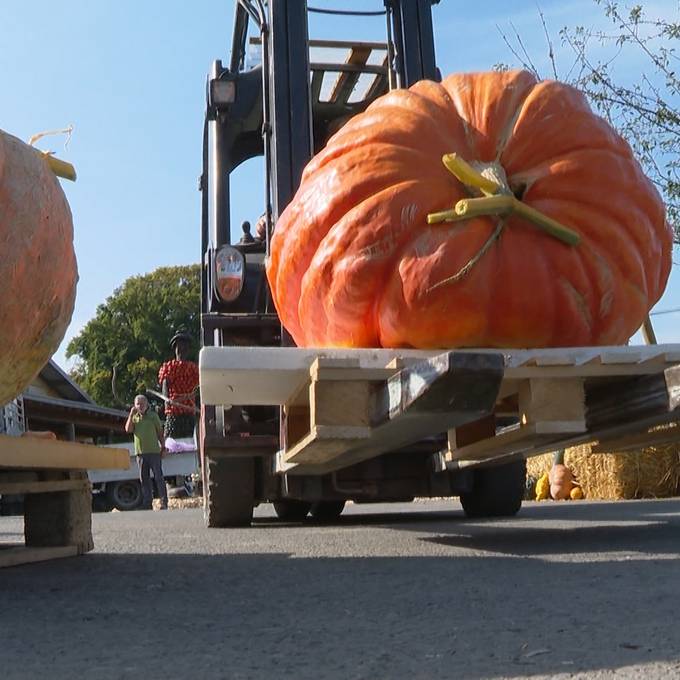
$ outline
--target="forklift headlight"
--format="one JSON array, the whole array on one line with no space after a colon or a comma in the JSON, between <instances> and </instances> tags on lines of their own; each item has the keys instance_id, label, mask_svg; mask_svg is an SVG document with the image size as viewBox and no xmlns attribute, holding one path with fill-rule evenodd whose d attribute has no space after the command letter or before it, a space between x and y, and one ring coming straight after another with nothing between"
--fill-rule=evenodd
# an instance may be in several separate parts
<instances>
[{"instance_id":1,"label":"forklift headlight","mask_svg":"<svg viewBox=\"0 0 680 680\"><path fill-rule=\"evenodd\" d=\"M216 290L218 295L223 302L230 302L236 300L242 291L245 277L245 260L241 252L231 246L226 245L219 248L215 254L214 259Z\"/></svg>"},{"instance_id":2,"label":"forklift headlight","mask_svg":"<svg viewBox=\"0 0 680 680\"><path fill-rule=\"evenodd\" d=\"M231 104L236 100L236 84L234 80L220 79L213 79L210 83L211 106L218 107Z\"/></svg>"}]
</instances>

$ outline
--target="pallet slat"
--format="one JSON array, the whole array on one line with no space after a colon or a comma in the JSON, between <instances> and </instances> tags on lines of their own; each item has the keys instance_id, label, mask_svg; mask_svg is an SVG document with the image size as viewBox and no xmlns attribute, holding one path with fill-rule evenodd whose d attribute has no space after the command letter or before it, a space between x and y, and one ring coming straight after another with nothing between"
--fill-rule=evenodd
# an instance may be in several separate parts
<instances>
[{"instance_id":1,"label":"pallet slat","mask_svg":"<svg viewBox=\"0 0 680 680\"><path fill-rule=\"evenodd\" d=\"M440 354L441 350L343 349L274 348L257 347L204 347L199 358L202 402L208 405L283 405L308 382L310 367L317 358L359 360L359 372L375 371L373 379L384 379L397 372L389 364L396 359L405 367ZM505 381L535 377L572 377L576 370L581 377L646 374L655 372L659 367L652 361L645 361L651 357L664 356L662 367L680 363L680 344L637 347L563 348L532 350L457 350L457 352L500 353L505 357Z\"/></svg>"},{"instance_id":2,"label":"pallet slat","mask_svg":"<svg viewBox=\"0 0 680 680\"><path fill-rule=\"evenodd\" d=\"M91 469L127 469L129 465L129 452L125 449L107 448L73 442L49 440L30 437L14 437L0 434L0 468L72 469L84 470Z\"/></svg>"},{"instance_id":3,"label":"pallet slat","mask_svg":"<svg viewBox=\"0 0 680 680\"><path fill-rule=\"evenodd\" d=\"M493 409L503 373L503 361L501 355L449 352L420 362L397 373L382 385L371 390L369 382L359 380L355 384L355 393L351 400L331 400L318 414L315 399L321 384L313 381L310 393L312 399L310 432L284 454L284 463L321 465L326 472L365 460L400 445L407 445L433 433L438 427L443 431L454 426L479 419ZM336 424L329 430L328 417L345 419L347 430ZM333 387L341 383L328 382L329 398L334 394ZM324 419L323 430L317 422L317 415Z\"/></svg>"}]
</instances>

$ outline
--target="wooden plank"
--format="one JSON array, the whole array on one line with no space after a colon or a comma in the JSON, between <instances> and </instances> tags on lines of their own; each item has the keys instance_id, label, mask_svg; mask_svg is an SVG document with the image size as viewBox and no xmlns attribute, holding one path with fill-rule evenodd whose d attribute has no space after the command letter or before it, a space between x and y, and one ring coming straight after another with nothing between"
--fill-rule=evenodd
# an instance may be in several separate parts
<instances>
[{"instance_id":1,"label":"wooden plank","mask_svg":"<svg viewBox=\"0 0 680 680\"><path fill-rule=\"evenodd\" d=\"M609 365L622 365L634 363L642 363L644 358L657 355L658 350L654 349L652 353L646 352L644 353L636 348L628 347L617 350L610 350L603 352L601 356L602 364Z\"/></svg>"},{"instance_id":2,"label":"wooden plank","mask_svg":"<svg viewBox=\"0 0 680 680\"><path fill-rule=\"evenodd\" d=\"M615 438L622 438L630 436L641 435L636 446L644 447L646 443L645 437L641 436L652 428L672 422L670 418L679 418L680 414L666 414L641 420L608 427L595 431L588 431L574 435L564 432L555 438L537 438L526 445L519 447L509 447L516 450L510 453L499 451L489 450L487 455L478 459L471 459L467 462L461 462L462 466L474 464L477 460L495 464L517 454L527 458L560 449L601 441L609 441ZM595 445L592 450L598 453L606 453L611 451L601 450Z\"/></svg>"},{"instance_id":3,"label":"wooden plank","mask_svg":"<svg viewBox=\"0 0 680 680\"><path fill-rule=\"evenodd\" d=\"M616 424L630 422L657 415L662 415L673 411L680 406L680 367L672 367L664 371L648 375L636 376L614 382L594 385L588 390L586 401L586 416L589 429L599 429Z\"/></svg>"},{"instance_id":4,"label":"wooden plank","mask_svg":"<svg viewBox=\"0 0 680 680\"><path fill-rule=\"evenodd\" d=\"M638 433L609 438L605 437L600 438L597 444L592 447L592 453L600 453L623 452L636 449L638 450L650 446L660 446L677 443L680 444L680 427L675 426L663 429L648 430Z\"/></svg>"},{"instance_id":5,"label":"wooden plank","mask_svg":"<svg viewBox=\"0 0 680 680\"><path fill-rule=\"evenodd\" d=\"M501 355L490 353L485 354L446 352L400 371L373 393L366 430L361 429L365 421L358 416L352 423L346 421L346 431L341 426L325 430L327 445L312 433L284 456L284 463L314 464L319 475L376 456L383 452L406 446L427 436L445 432L455 426L487 416L493 409L503 373L503 360Z\"/></svg>"},{"instance_id":6,"label":"wooden plank","mask_svg":"<svg viewBox=\"0 0 680 680\"><path fill-rule=\"evenodd\" d=\"M363 445L371 439L371 428L334 428L315 428L289 450L284 452L283 460L285 464L292 463L298 464L302 463L318 465L327 462Z\"/></svg>"},{"instance_id":7,"label":"wooden plank","mask_svg":"<svg viewBox=\"0 0 680 680\"><path fill-rule=\"evenodd\" d=\"M364 381L315 381L311 383L310 394L310 422L312 427L321 426L370 427L371 384Z\"/></svg>"},{"instance_id":8,"label":"wooden plank","mask_svg":"<svg viewBox=\"0 0 680 680\"><path fill-rule=\"evenodd\" d=\"M583 379L578 377L559 379L541 379L535 378L523 381L519 387L519 415L521 424L540 423L548 421L578 421L582 422L581 431L585 430L585 395Z\"/></svg>"},{"instance_id":9,"label":"wooden plank","mask_svg":"<svg viewBox=\"0 0 680 680\"><path fill-rule=\"evenodd\" d=\"M384 75L377 75L366 92L365 96L363 97L363 101L371 101L378 96L388 91L389 87L388 82L388 68L389 56L386 55L381 64L385 71Z\"/></svg>"},{"instance_id":10,"label":"wooden plank","mask_svg":"<svg viewBox=\"0 0 680 680\"><path fill-rule=\"evenodd\" d=\"M310 409L309 405L284 406L283 412L285 437L283 443L285 448L289 448L298 442L309 433L311 429L310 420Z\"/></svg>"},{"instance_id":11,"label":"wooden plank","mask_svg":"<svg viewBox=\"0 0 680 680\"><path fill-rule=\"evenodd\" d=\"M32 563L79 555L81 552L78 546L29 547L23 546L18 546L7 548L0 547L0 568L16 566L23 564Z\"/></svg>"},{"instance_id":12,"label":"wooden plank","mask_svg":"<svg viewBox=\"0 0 680 680\"><path fill-rule=\"evenodd\" d=\"M493 436L450 451L450 459L455 460L472 460L491 459L501 456L527 451L538 445L546 445L552 442L557 442L566 435L575 435L583 432L583 423L579 421L574 422L568 421L555 421L551 422L531 423L521 427L509 428Z\"/></svg>"},{"instance_id":13,"label":"wooden plank","mask_svg":"<svg viewBox=\"0 0 680 680\"><path fill-rule=\"evenodd\" d=\"M667 353L661 350L660 350L653 354L648 354L643 356L639 359L639 363L656 368L660 368L667 364L671 363L673 353Z\"/></svg>"},{"instance_id":14,"label":"wooden plank","mask_svg":"<svg viewBox=\"0 0 680 680\"><path fill-rule=\"evenodd\" d=\"M337 78L331 89L329 101L333 103L346 103L354 88L362 72L347 73L349 72L341 72ZM350 51L345 63L360 66L365 66L372 50L364 46L359 47L355 46Z\"/></svg>"},{"instance_id":15,"label":"wooden plank","mask_svg":"<svg viewBox=\"0 0 680 680\"><path fill-rule=\"evenodd\" d=\"M46 493L89 489L90 485L89 481L76 479L70 480L19 482L5 482L0 476L0 495L40 493Z\"/></svg>"},{"instance_id":16,"label":"wooden plank","mask_svg":"<svg viewBox=\"0 0 680 680\"><path fill-rule=\"evenodd\" d=\"M484 418L461 425L448 431L448 442L449 450L446 455L449 457L452 451L488 438L494 437L496 432L495 416L492 413Z\"/></svg>"},{"instance_id":17,"label":"wooden plank","mask_svg":"<svg viewBox=\"0 0 680 680\"><path fill-rule=\"evenodd\" d=\"M129 469L129 452L124 449L100 447L72 442L49 440L27 437L14 437L0 434L0 468L75 469L79 470L96 469Z\"/></svg>"},{"instance_id":18,"label":"wooden plank","mask_svg":"<svg viewBox=\"0 0 680 680\"><path fill-rule=\"evenodd\" d=\"M309 368L317 357L341 358L358 358L360 363L359 372L367 379L386 379L385 371L390 361L396 358L402 361L404 366L411 366L418 362L437 355L441 351L433 350L368 349L329 349L238 347L205 347L200 352L201 396L204 403L210 405L283 405L309 381ZM520 380L532 378L559 378L639 375L659 372L659 365L644 359L663 353L668 359L680 354L680 344L651 347L629 347L565 348L530 350L456 350L460 352L503 354L506 362L504 381ZM603 363L603 357L613 361L613 351L624 363ZM374 375L367 376L368 369L375 370ZM533 359L534 365L522 365ZM560 364L574 361L573 366ZM665 362L670 365L677 362Z\"/></svg>"}]
</instances>

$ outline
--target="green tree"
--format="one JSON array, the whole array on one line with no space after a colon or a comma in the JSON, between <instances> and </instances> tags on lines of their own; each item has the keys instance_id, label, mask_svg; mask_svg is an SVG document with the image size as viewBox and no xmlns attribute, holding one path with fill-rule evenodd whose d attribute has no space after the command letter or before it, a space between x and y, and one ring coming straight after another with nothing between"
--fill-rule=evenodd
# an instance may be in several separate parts
<instances>
[{"instance_id":1,"label":"green tree","mask_svg":"<svg viewBox=\"0 0 680 680\"><path fill-rule=\"evenodd\" d=\"M160 364L171 356L169 342L176 329L183 326L194 338L194 353L197 349L200 330L200 265L161 267L149 274L129 278L98 308L95 316L67 346L66 356L77 358L72 376L98 404L114 407L129 405L136 393L157 388L157 375ZM112 378L116 374L116 398L112 390Z\"/></svg>"}]
</instances>

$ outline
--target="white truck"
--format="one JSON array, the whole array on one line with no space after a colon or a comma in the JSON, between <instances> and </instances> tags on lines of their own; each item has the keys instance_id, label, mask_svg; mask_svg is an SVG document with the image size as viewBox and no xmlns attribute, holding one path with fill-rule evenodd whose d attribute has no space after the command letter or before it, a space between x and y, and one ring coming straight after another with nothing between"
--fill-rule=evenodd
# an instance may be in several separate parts
<instances>
[{"instance_id":1,"label":"white truck","mask_svg":"<svg viewBox=\"0 0 680 680\"><path fill-rule=\"evenodd\" d=\"M135 510L142 505L142 492L139 477L139 466L134 451L134 444L130 442L111 445L117 448L126 448L130 453L130 467L126 470L92 470L87 472L92 486L94 509L107 510L115 509L123 511ZM169 452L163 457L162 466L165 481L176 487L184 487L189 495L192 491L192 477L199 472L198 453L194 438L182 438L175 441L178 450Z\"/></svg>"}]
</instances>

